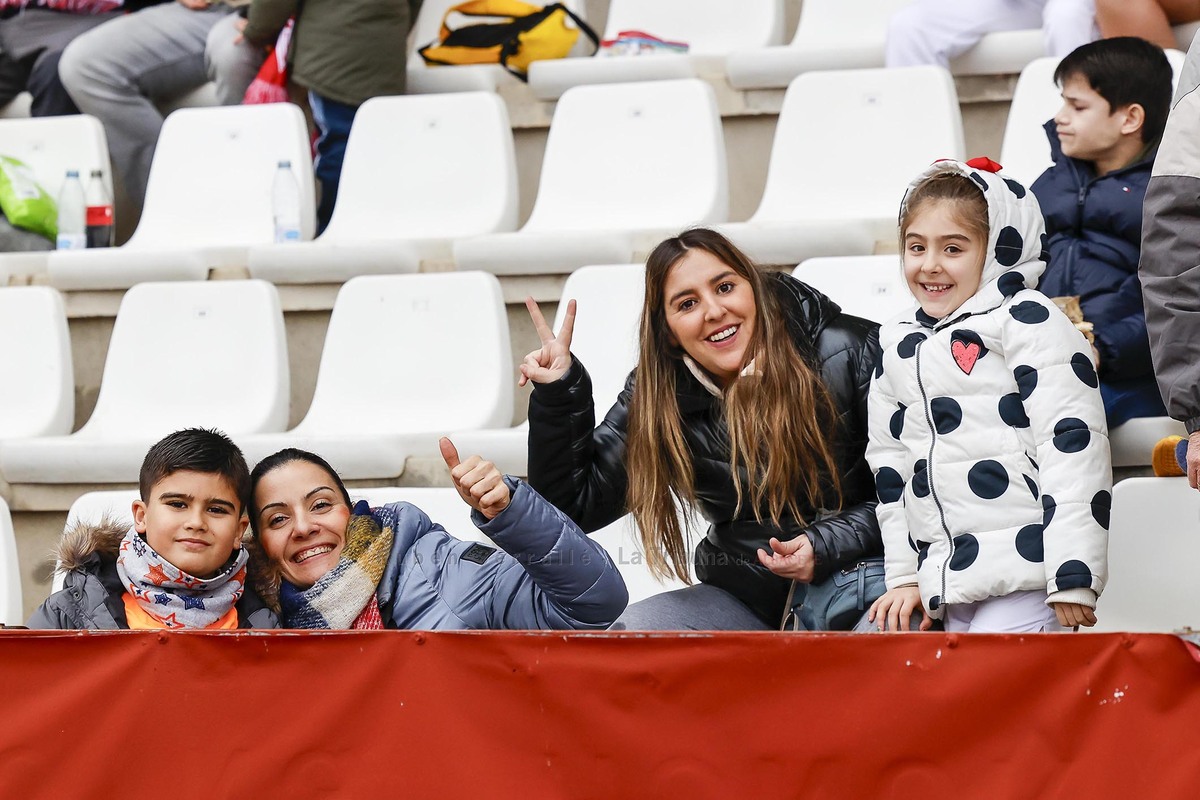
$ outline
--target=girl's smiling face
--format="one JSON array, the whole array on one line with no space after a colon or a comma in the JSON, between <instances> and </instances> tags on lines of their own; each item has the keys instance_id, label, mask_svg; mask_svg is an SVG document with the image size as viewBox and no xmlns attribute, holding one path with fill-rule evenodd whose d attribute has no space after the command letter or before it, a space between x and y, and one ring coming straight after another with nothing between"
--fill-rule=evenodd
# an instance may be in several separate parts
<instances>
[{"instance_id":1,"label":"girl's smiling face","mask_svg":"<svg viewBox=\"0 0 1200 800\"><path fill-rule=\"evenodd\" d=\"M979 290L986 251L986 241L962 223L954 202L945 200L929 200L917 210L904 234L903 266L905 278L912 293L926 314L936 319L943 319L955 311Z\"/></svg>"}]
</instances>

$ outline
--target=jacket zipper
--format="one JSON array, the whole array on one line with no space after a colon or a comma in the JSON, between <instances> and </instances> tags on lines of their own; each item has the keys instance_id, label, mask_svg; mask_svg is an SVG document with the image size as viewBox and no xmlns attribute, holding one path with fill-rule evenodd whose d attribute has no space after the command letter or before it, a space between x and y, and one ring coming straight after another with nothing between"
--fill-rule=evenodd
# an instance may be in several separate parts
<instances>
[{"instance_id":1,"label":"jacket zipper","mask_svg":"<svg viewBox=\"0 0 1200 800\"><path fill-rule=\"evenodd\" d=\"M921 359L922 347L929 339L927 338L916 344L915 365L917 383L922 399L922 405L931 437L926 466L927 476L931 495L938 509L940 521L950 549L941 568L941 594L938 602L944 606L946 594L946 572L954 553L954 544L945 517L944 508L941 503L935 485L933 472L934 462L933 456L937 433L932 419L929 400L921 375Z\"/></svg>"}]
</instances>

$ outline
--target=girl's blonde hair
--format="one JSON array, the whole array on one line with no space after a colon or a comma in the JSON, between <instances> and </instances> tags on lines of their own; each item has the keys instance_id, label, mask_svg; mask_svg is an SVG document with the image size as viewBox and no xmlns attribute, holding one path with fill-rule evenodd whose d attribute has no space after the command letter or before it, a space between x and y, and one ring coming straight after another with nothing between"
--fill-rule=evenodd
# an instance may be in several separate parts
<instances>
[{"instance_id":1,"label":"girl's blonde hair","mask_svg":"<svg viewBox=\"0 0 1200 800\"><path fill-rule=\"evenodd\" d=\"M932 174L913 187L906 196L901 211L899 231L901 253L905 252L905 238L909 227L922 208L936 201L947 201L953 204L953 213L957 221L971 233L979 237L985 243L989 238L988 205L982 190L968 177L957 172L946 171Z\"/></svg>"},{"instance_id":2,"label":"girl's blonde hair","mask_svg":"<svg viewBox=\"0 0 1200 800\"><path fill-rule=\"evenodd\" d=\"M806 522L799 510L801 498L814 508L840 508L840 481L831 443L838 418L832 397L817 371L801 356L791 338L778 301L767 285L764 274L724 236L710 229L695 228L660 243L647 259L638 362L629 414L626 464L628 477L627 504L638 523L648 564L656 578L674 576L688 583L687 547L673 498L696 505L694 464L686 441L676 393L676 376L684 351L673 342L666 322L664 288L669 271L693 248L711 254L748 282L758 311L746 358L755 362L756 374L736 379L723 391L724 426L729 436L730 462L739 512L747 501L761 523L764 510L777 527L787 511L800 525Z\"/></svg>"}]
</instances>

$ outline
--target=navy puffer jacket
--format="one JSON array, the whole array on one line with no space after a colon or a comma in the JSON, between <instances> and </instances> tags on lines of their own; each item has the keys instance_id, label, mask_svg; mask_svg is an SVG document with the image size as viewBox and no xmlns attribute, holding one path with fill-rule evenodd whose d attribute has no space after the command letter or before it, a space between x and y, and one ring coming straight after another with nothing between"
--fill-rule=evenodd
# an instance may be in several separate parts
<instances>
[{"instance_id":1,"label":"navy puffer jacket","mask_svg":"<svg viewBox=\"0 0 1200 800\"><path fill-rule=\"evenodd\" d=\"M1045 126L1055 164L1031 185L1045 218L1050 261L1038 288L1049 297L1078 295L1085 319L1094 324L1095 344L1101 355L1099 373L1103 381L1120 381L1153 375L1138 269L1141 237L1143 200L1157 149L1151 148L1141 159L1126 167L1098 178L1091 164L1064 155L1052 119Z\"/></svg>"}]
</instances>

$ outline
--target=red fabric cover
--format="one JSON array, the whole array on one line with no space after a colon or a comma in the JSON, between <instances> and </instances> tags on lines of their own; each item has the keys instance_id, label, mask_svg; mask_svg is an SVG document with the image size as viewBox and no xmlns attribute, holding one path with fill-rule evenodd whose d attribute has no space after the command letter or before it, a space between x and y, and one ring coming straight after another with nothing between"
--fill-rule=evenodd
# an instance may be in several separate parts
<instances>
[{"instance_id":1,"label":"red fabric cover","mask_svg":"<svg viewBox=\"0 0 1200 800\"><path fill-rule=\"evenodd\" d=\"M925 634L658 634L343 632L148 632L0 631L0 686L5 687L0 735L0 797L118 797L129 793L130 733L154 726L157 757L136 760L137 784L208 797L482 797L490 798L833 797L965 797L1191 797L1200 771L1200 748L1191 747L1200 713L1200 668L1181 639L1169 635L1051 634L1016 636ZM212 718L215 708L225 710L219 736L190 736L196 720Z\"/></svg>"}]
</instances>

